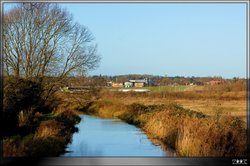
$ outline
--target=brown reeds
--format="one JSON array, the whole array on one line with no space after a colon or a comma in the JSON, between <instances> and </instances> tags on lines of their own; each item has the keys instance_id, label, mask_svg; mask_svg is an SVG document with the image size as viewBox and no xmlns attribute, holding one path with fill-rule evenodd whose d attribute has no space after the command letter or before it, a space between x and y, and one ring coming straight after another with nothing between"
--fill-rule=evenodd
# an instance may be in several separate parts
<instances>
[{"instance_id":1,"label":"brown reeds","mask_svg":"<svg viewBox=\"0 0 250 166\"><path fill-rule=\"evenodd\" d=\"M21 135L5 138L3 140L3 157L34 156L39 157L43 156L47 156L51 157L53 156L57 156L64 152L65 147L69 142L71 138L72 133L76 131L75 124L79 122L80 118L74 111L70 110L62 110L62 107L59 111L54 114L43 119L38 126L34 133L29 133L29 135L19 136ZM44 116L42 115L35 115L41 118Z\"/></svg>"},{"instance_id":2,"label":"brown reeds","mask_svg":"<svg viewBox=\"0 0 250 166\"><path fill-rule=\"evenodd\" d=\"M183 120L178 131L178 137L176 141L176 149L178 154L182 156L198 156L219 157L217 156L224 157L231 157L242 156L246 155L247 145L246 140L247 142L247 131L242 121L234 118L222 119L218 121L214 119L210 118L201 119L193 118Z\"/></svg>"},{"instance_id":3,"label":"brown reeds","mask_svg":"<svg viewBox=\"0 0 250 166\"><path fill-rule=\"evenodd\" d=\"M125 105L114 103L110 101L100 101L96 103L92 103L91 109L98 109L94 111L95 115L100 115L103 117L111 118L115 116L127 122L141 127L151 138L155 138L160 140L167 146L172 149L175 149L179 156L189 156L196 157L209 156L213 157L215 156L219 157L224 156L242 156L246 155L246 144L247 136L246 123L238 118L229 116L227 117L221 116L219 113L214 116L205 116L203 113L184 108L180 105L172 103L167 105L145 105L136 103Z\"/></svg>"}]
</instances>

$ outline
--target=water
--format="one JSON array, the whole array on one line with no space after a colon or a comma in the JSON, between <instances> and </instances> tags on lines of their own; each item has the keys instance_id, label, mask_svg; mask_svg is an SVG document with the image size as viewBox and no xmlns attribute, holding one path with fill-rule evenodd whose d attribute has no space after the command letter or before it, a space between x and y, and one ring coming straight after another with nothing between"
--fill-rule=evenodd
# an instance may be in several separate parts
<instances>
[{"instance_id":1,"label":"water","mask_svg":"<svg viewBox=\"0 0 250 166\"><path fill-rule=\"evenodd\" d=\"M118 119L103 119L92 116L85 115L81 115L81 119L80 123L76 126L80 130L72 135L72 142L67 146L66 150L67 152L62 156L95 156L99 157L104 156L145 156L149 157L150 156L154 157L159 156L166 156L167 154L158 146L154 145L140 129L132 125L125 123Z\"/></svg>"}]
</instances>

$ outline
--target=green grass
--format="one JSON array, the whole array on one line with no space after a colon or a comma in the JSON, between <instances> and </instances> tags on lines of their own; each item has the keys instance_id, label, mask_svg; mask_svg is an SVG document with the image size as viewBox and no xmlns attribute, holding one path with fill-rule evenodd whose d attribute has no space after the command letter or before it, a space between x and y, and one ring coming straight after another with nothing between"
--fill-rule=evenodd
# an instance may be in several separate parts
<instances>
[{"instance_id":1,"label":"green grass","mask_svg":"<svg viewBox=\"0 0 250 166\"><path fill-rule=\"evenodd\" d=\"M153 92L162 92L167 91L171 92L180 91L184 91L190 86L180 85L172 85L174 86L170 85L166 85L168 86L156 86L146 87L144 88L148 89Z\"/></svg>"},{"instance_id":2,"label":"green grass","mask_svg":"<svg viewBox=\"0 0 250 166\"><path fill-rule=\"evenodd\" d=\"M192 86L186 85L188 86L184 85L167 85L165 86L148 86L137 88L139 87L123 88L113 88L109 90L114 91L118 91L118 89L147 89L151 91L152 92L167 92L165 91L172 92L177 92L184 91L190 88Z\"/></svg>"},{"instance_id":3,"label":"green grass","mask_svg":"<svg viewBox=\"0 0 250 166\"><path fill-rule=\"evenodd\" d=\"M45 114L44 113L40 119L41 121L45 121L55 118L56 114L54 112L50 112L52 113Z\"/></svg>"}]
</instances>

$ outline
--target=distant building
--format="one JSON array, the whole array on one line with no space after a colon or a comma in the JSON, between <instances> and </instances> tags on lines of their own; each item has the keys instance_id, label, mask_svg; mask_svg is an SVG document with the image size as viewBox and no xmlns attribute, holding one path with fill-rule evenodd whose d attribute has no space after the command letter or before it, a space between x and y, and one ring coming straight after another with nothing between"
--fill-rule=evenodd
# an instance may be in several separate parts
<instances>
[{"instance_id":1,"label":"distant building","mask_svg":"<svg viewBox=\"0 0 250 166\"><path fill-rule=\"evenodd\" d=\"M107 86L110 87L111 87L113 82L112 81L108 81L110 82L107 82Z\"/></svg>"},{"instance_id":2,"label":"distant building","mask_svg":"<svg viewBox=\"0 0 250 166\"><path fill-rule=\"evenodd\" d=\"M149 79L145 78L147 79L133 80L129 80L129 82L132 82L135 87L138 87L151 86L155 85L155 82L153 80Z\"/></svg>"},{"instance_id":3,"label":"distant building","mask_svg":"<svg viewBox=\"0 0 250 166\"><path fill-rule=\"evenodd\" d=\"M151 90L145 89L120 89L117 91L126 92L132 92L130 91L137 92L148 92Z\"/></svg>"},{"instance_id":4,"label":"distant building","mask_svg":"<svg viewBox=\"0 0 250 166\"><path fill-rule=\"evenodd\" d=\"M147 79L141 79L137 80L130 80L123 83L119 83L107 82L107 85L110 86L115 87L113 88L117 88L126 87L124 88L137 87L151 86L155 85L155 82L153 80Z\"/></svg>"},{"instance_id":5,"label":"distant building","mask_svg":"<svg viewBox=\"0 0 250 166\"><path fill-rule=\"evenodd\" d=\"M144 87L145 85L145 83L143 82L135 82L134 85L134 87Z\"/></svg>"},{"instance_id":6,"label":"distant building","mask_svg":"<svg viewBox=\"0 0 250 166\"><path fill-rule=\"evenodd\" d=\"M222 84L226 81L223 80L212 80L206 83L210 85L215 85Z\"/></svg>"},{"instance_id":7,"label":"distant building","mask_svg":"<svg viewBox=\"0 0 250 166\"><path fill-rule=\"evenodd\" d=\"M112 87L117 88L122 88L123 87L123 83L112 83Z\"/></svg>"},{"instance_id":8,"label":"distant building","mask_svg":"<svg viewBox=\"0 0 250 166\"><path fill-rule=\"evenodd\" d=\"M124 87L127 88L133 87L133 83L131 82L124 82Z\"/></svg>"},{"instance_id":9,"label":"distant building","mask_svg":"<svg viewBox=\"0 0 250 166\"><path fill-rule=\"evenodd\" d=\"M141 79L137 80L129 80L129 82L136 83L147 83L147 79Z\"/></svg>"},{"instance_id":10,"label":"distant building","mask_svg":"<svg viewBox=\"0 0 250 166\"><path fill-rule=\"evenodd\" d=\"M148 79L147 80L147 86L152 86L156 85L154 80Z\"/></svg>"}]
</instances>

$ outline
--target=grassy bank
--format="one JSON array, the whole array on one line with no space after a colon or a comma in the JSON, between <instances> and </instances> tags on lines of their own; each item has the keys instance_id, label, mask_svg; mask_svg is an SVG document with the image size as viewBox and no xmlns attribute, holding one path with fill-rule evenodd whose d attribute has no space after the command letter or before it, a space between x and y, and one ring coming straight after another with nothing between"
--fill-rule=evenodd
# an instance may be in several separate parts
<instances>
[{"instance_id":1,"label":"grassy bank","mask_svg":"<svg viewBox=\"0 0 250 166\"><path fill-rule=\"evenodd\" d=\"M172 149L174 149L179 156L242 156L246 155L246 145L247 135L245 122L235 117L222 117L219 112L214 116L209 116L199 112L184 108L180 105L175 103L150 105L145 105L136 103L128 104L123 104L104 99L89 103L84 107L79 110L89 114L96 115L105 118L110 118L114 117L122 119L128 123L136 125L144 130L148 135L151 138L160 140L163 144Z\"/></svg>"},{"instance_id":2,"label":"grassy bank","mask_svg":"<svg viewBox=\"0 0 250 166\"><path fill-rule=\"evenodd\" d=\"M3 133L3 157L13 157L30 156L34 157L47 156L57 156L64 152L65 147L70 141L72 134L76 131L75 124L79 122L80 118L74 109L70 107L68 103L64 101L58 96L51 95L50 102L44 102L43 94L45 90L41 82L37 81L22 79L18 79L11 79L4 85L4 99L3 124L5 125Z\"/></svg>"},{"instance_id":3,"label":"grassy bank","mask_svg":"<svg viewBox=\"0 0 250 166\"><path fill-rule=\"evenodd\" d=\"M62 112L62 108L60 108L58 113L56 109L53 113L41 115L38 118L38 124L34 132L30 132L24 135L16 135L9 137L5 137L3 140L3 147L4 151L3 156L6 157L36 156L38 157L43 156L57 156L63 153L66 146L70 141L72 134L78 130L74 125L80 121L80 117L73 111L65 109Z\"/></svg>"}]
</instances>

